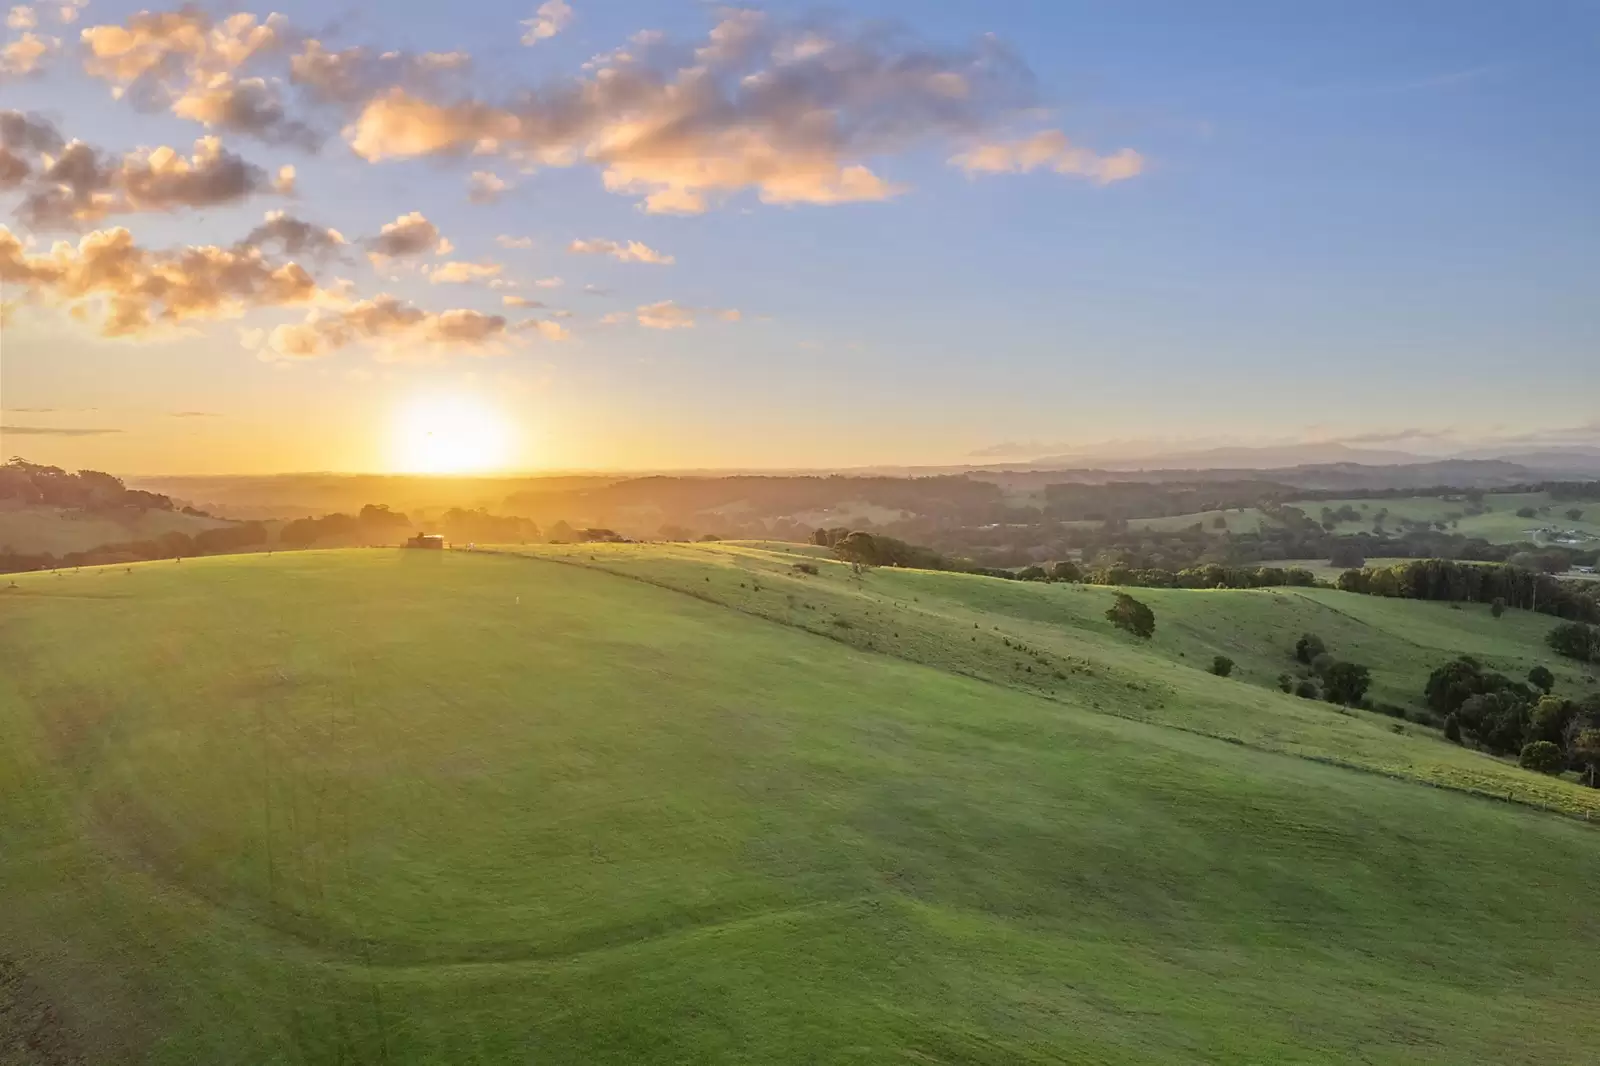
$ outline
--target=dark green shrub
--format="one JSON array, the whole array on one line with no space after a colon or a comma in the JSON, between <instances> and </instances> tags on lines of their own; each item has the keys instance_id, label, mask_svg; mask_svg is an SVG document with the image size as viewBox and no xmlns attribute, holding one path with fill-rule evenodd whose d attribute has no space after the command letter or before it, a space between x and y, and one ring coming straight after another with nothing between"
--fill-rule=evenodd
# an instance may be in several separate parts
<instances>
[{"instance_id":1,"label":"dark green shrub","mask_svg":"<svg viewBox=\"0 0 1600 1066\"><path fill-rule=\"evenodd\" d=\"M1506 600L1502 597L1496 597L1491 604L1491 613L1494 618L1498 619L1504 614L1507 608Z\"/></svg>"},{"instance_id":2,"label":"dark green shrub","mask_svg":"<svg viewBox=\"0 0 1600 1066\"><path fill-rule=\"evenodd\" d=\"M1335 662L1323 672L1327 700L1349 706L1359 704L1371 683L1370 672L1366 666L1345 662Z\"/></svg>"},{"instance_id":3,"label":"dark green shrub","mask_svg":"<svg viewBox=\"0 0 1600 1066\"><path fill-rule=\"evenodd\" d=\"M1118 592L1113 606L1106 612L1106 616L1117 628L1122 629L1142 638L1152 637L1155 627L1155 617L1153 611L1145 604L1124 593Z\"/></svg>"},{"instance_id":4,"label":"dark green shrub","mask_svg":"<svg viewBox=\"0 0 1600 1066\"><path fill-rule=\"evenodd\" d=\"M1461 728L1456 714L1452 713L1446 717L1444 727L1444 736L1449 741L1458 744L1462 744Z\"/></svg>"},{"instance_id":5,"label":"dark green shrub","mask_svg":"<svg viewBox=\"0 0 1600 1066\"><path fill-rule=\"evenodd\" d=\"M1289 674L1285 673L1279 675L1277 681L1278 686L1283 693L1292 693L1294 689L1294 680Z\"/></svg>"},{"instance_id":6,"label":"dark green shrub","mask_svg":"<svg viewBox=\"0 0 1600 1066\"><path fill-rule=\"evenodd\" d=\"M1559 774L1565 768L1565 756L1560 747L1548 741L1539 740L1529 743L1522 748L1519 758L1519 763L1523 768L1546 774Z\"/></svg>"},{"instance_id":7,"label":"dark green shrub","mask_svg":"<svg viewBox=\"0 0 1600 1066\"><path fill-rule=\"evenodd\" d=\"M1319 698L1319 693L1315 683L1309 680L1302 680L1295 688L1295 694L1301 698L1314 700Z\"/></svg>"},{"instance_id":8,"label":"dark green shrub","mask_svg":"<svg viewBox=\"0 0 1600 1066\"><path fill-rule=\"evenodd\" d=\"M1556 680L1552 672L1546 667L1542 665L1537 665L1528 673L1528 682L1546 694L1550 693L1554 686Z\"/></svg>"},{"instance_id":9,"label":"dark green shrub","mask_svg":"<svg viewBox=\"0 0 1600 1066\"><path fill-rule=\"evenodd\" d=\"M1306 633L1301 636L1295 646L1295 658L1305 664L1311 664L1315 657L1326 652L1326 645L1322 639L1314 634Z\"/></svg>"},{"instance_id":10,"label":"dark green shrub","mask_svg":"<svg viewBox=\"0 0 1600 1066\"><path fill-rule=\"evenodd\" d=\"M1214 675L1225 678L1230 676L1235 664L1231 658L1221 655L1216 655L1212 661L1211 671Z\"/></svg>"},{"instance_id":11,"label":"dark green shrub","mask_svg":"<svg viewBox=\"0 0 1600 1066\"><path fill-rule=\"evenodd\" d=\"M1557 626L1547 636L1547 644L1559 654L1585 662L1600 659L1600 630L1579 622L1569 622Z\"/></svg>"}]
</instances>

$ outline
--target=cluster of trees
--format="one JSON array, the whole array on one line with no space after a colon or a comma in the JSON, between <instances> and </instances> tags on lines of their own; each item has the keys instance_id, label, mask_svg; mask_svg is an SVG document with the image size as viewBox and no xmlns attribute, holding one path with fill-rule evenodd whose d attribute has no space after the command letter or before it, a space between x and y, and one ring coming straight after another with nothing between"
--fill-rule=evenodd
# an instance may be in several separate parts
<instances>
[{"instance_id":1,"label":"cluster of trees","mask_svg":"<svg viewBox=\"0 0 1600 1066\"><path fill-rule=\"evenodd\" d=\"M411 530L411 522L405 514L393 511L388 506L368 504L358 514L332 513L319 518L304 518L288 522L279 532L279 544L291 548L305 548L317 543L346 545L397 542Z\"/></svg>"},{"instance_id":2,"label":"cluster of trees","mask_svg":"<svg viewBox=\"0 0 1600 1066\"><path fill-rule=\"evenodd\" d=\"M540 539L540 527L530 519L514 516L496 516L482 509L451 508L443 513L437 525L437 531L453 542L526 543Z\"/></svg>"},{"instance_id":3,"label":"cluster of trees","mask_svg":"<svg viewBox=\"0 0 1600 1066\"><path fill-rule=\"evenodd\" d=\"M1346 570L1335 583L1341 590L1388 597L1459 602L1494 603L1501 600L1506 605L1581 621L1600 621L1600 589L1580 587L1577 583L1560 581L1545 574L1509 565L1475 565L1447 559L1421 559L1385 567Z\"/></svg>"},{"instance_id":4,"label":"cluster of trees","mask_svg":"<svg viewBox=\"0 0 1600 1066\"><path fill-rule=\"evenodd\" d=\"M268 529L260 522L238 522L190 535L175 530L152 539L108 544L85 551L65 553L59 556L49 553L26 554L10 552L0 553L0 573L14 573L50 569L105 565L239 552L265 545L269 539Z\"/></svg>"},{"instance_id":5,"label":"cluster of trees","mask_svg":"<svg viewBox=\"0 0 1600 1066\"><path fill-rule=\"evenodd\" d=\"M1286 673L1279 676L1279 687L1285 692L1290 692L1307 699L1321 699L1346 706L1366 706L1366 695L1371 683L1371 674L1367 666L1338 659L1330 653L1325 641L1317 634L1305 633L1297 640L1292 654L1298 665L1295 674Z\"/></svg>"},{"instance_id":6,"label":"cluster of trees","mask_svg":"<svg viewBox=\"0 0 1600 1066\"><path fill-rule=\"evenodd\" d=\"M121 480L103 472L84 470L73 473L58 467L36 464L21 458L13 458L0 468L0 499L13 500L25 505L49 506L103 513L121 510L175 510L175 505L169 497L140 490L128 490Z\"/></svg>"},{"instance_id":7,"label":"cluster of trees","mask_svg":"<svg viewBox=\"0 0 1600 1066\"><path fill-rule=\"evenodd\" d=\"M1551 648L1561 655L1585 662L1600 663L1600 629L1581 622L1568 622L1557 626L1547 636L1547 642Z\"/></svg>"},{"instance_id":8,"label":"cluster of trees","mask_svg":"<svg viewBox=\"0 0 1600 1066\"><path fill-rule=\"evenodd\" d=\"M1550 774L1570 769L1579 770L1590 787L1599 787L1596 770L1600 767L1600 692L1577 702L1551 694L1556 679L1546 667L1535 667L1524 682L1487 669L1473 657L1463 656L1432 671L1423 694L1428 707L1444 719L1446 738L1457 743L1471 743L1496 755L1518 754L1524 766Z\"/></svg>"},{"instance_id":9,"label":"cluster of trees","mask_svg":"<svg viewBox=\"0 0 1600 1066\"><path fill-rule=\"evenodd\" d=\"M831 547L837 556L845 561L866 566L892 566L936 570L961 569L931 549L909 544L895 538L858 530L836 537L836 531L817 530L812 543Z\"/></svg>"},{"instance_id":10,"label":"cluster of trees","mask_svg":"<svg viewBox=\"0 0 1600 1066\"><path fill-rule=\"evenodd\" d=\"M1212 563L1176 571L1155 568L1135 569L1119 565L1077 568L1081 580L1096 585L1173 588L1216 589L1220 588L1311 587L1316 584L1315 575L1300 567L1238 567Z\"/></svg>"}]
</instances>

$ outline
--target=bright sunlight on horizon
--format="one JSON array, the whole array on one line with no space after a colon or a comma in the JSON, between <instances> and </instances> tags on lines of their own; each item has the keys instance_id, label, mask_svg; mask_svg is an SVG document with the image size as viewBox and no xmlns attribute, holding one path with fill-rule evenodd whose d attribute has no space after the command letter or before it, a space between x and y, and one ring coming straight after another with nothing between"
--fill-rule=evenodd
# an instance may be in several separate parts
<instances>
[{"instance_id":1,"label":"bright sunlight on horizon","mask_svg":"<svg viewBox=\"0 0 1600 1066\"><path fill-rule=\"evenodd\" d=\"M496 472L509 469L517 436L506 416L486 402L466 394L432 393L416 395L394 414L390 472L413 474L450 474Z\"/></svg>"}]
</instances>

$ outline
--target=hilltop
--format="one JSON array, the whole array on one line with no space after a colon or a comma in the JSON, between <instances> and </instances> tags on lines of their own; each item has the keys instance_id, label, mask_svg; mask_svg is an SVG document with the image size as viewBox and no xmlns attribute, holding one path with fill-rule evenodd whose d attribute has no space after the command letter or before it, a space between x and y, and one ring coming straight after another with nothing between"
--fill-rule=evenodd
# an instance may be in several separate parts
<instances>
[{"instance_id":1,"label":"hilltop","mask_svg":"<svg viewBox=\"0 0 1600 1066\"><path fill-rule=\"evenodd\" d=\"M1112 591L885 568L862 573L799 545L554 545L491 552L309 551L19 575L0 599L0 1002L57 1061L881 1062L1574 1062L1600 1039L1586 989L1600 929L1586 900L1600 866L1600 839L1585 822L1600 794L1441 742L1423 727L1282 695L1270 681L1302 626L1371 660L1378 684L1407 699L1432 661L1467 645L1510 670L1538 658L1542 618L1308 590L1140 590L1159 618L1150 644L1115 631L1102 615ZM1218 647L1240 661L1233 679L1203 669ZM1558 692L1590 683L1563 667Z\"/></svg>"}]
</instances>

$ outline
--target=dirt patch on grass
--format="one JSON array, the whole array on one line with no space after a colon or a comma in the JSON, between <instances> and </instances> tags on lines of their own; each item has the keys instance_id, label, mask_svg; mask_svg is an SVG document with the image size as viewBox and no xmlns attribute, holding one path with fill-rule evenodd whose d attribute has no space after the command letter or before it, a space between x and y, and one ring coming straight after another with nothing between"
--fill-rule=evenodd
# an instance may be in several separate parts
<instances>
[{"instance_id":1,"label":"dirt patch on grass","mask_svg":"<svg viewBox=\"0 0 1600 1066\"><path fill-rule=\"evenodd\" d=\"M0 956L0 1066L81 1066L89 1061L83 1054L81 1043L42 992L13 961Z\"/></svg>"}]
</instances>

